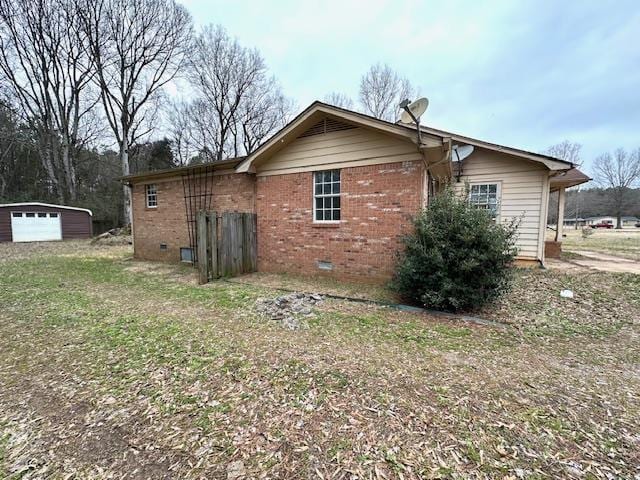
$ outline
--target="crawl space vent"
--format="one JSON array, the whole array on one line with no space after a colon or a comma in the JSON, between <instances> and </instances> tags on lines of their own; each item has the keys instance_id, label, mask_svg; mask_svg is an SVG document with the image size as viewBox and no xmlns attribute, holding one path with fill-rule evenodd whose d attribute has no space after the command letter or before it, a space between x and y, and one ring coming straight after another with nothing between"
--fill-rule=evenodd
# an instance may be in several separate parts
<instances>
[{"instance_id":1,"label":"crawl space vent","mask_svg":"<svg viewBox=\"0 0 640 480\"><path fill-rule=\"evenodd\" d=\"M312 136L327 133L340 131L352 129L356 128L355 126L336 120L329 118L325 118L319 122L311 127L306 131L297 138L299 138Z\"/></svg>"},{"instance_id":2,"label":"crawl space vent","mask_svg":"<svg viewBox=\"0 0 640 480\"><path fill-rule=\"evenodd\" d=\"M333 270L333 264L329 261L319 261L318 260L317 265L320 270Z\"/></svg>"}]
</instances>

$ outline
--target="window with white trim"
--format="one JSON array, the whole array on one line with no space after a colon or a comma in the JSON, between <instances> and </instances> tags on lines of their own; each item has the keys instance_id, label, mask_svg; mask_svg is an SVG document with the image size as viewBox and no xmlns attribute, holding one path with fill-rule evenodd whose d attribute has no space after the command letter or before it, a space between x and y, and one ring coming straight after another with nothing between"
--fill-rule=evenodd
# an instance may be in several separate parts
<instances>
[{"instance_id":1,"label":"window with white trim","mask_svg":"<svg viewBox=\"0 0 640 480\"><path fill-rule=\"evenodd\" d=\"M498 214L499 194L499 185L496 183L491 183L489 184L473 184L470 186L469 197L469 203L477 208L489 210L491 216L495 218Z\"/></svg>"},{"instance_id":2,"label":"window with white trim","mask_svg":"<svg viewBox=\"0 0 640 480\"><path fill-rule=\"evenodd\" d=\"M146 184L146 204L147 208L157 208L157 188L156 184Z\"/></svg>"},{"instance_id":3,"label":"window with white trim","mask_svg":"<svg viewBox=\"0 0 640 480\"><path fill-rule=\"evenodd\" d=\"M340 169L314 172L314 203L313 207L314 222L336 222L340 221L340 186Z\"/></svg>"}]
</instances>

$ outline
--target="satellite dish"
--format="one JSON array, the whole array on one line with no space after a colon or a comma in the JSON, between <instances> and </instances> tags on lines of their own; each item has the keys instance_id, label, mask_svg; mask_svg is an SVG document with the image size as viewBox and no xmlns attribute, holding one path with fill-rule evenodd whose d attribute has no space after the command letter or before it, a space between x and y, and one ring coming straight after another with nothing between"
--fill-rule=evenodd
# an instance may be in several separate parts
<instances>
[{"instance_id":1,"label":"satellite dish","mask_svg":"<svg viewBox=\"0 0 640 480\"><path fill-rule=\"evenodd\" d=\"M425 112L429 104L428 98L423 97L411 103L406 107L416 119L419 119L421 115ZM401 122L409 124L410 123L415 123L408 111L403 110L401 117Z\"/></svg>"},{"instance_id":2,"label":"satellite dish","mask_svg":"<svg viewBox=\"0 0 640 480\"><path fill-rule=\"evenodd\" d=\"M464 145L462 146L458 145L454 145L453 148L455 154L457 158L456 159L457 161L461 161L465 158L469 156L474 150L474 147L471 145Z\"/></svg>"}]
</instances>

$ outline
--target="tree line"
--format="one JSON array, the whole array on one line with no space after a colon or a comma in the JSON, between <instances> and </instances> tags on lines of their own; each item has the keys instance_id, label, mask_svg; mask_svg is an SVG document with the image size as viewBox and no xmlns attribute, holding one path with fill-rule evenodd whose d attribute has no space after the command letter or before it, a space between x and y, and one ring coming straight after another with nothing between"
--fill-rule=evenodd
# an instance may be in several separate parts
<instances>
[{"instance_id":1,"label":"tree line","mask_svg":"<svg viewBox=\"0 0 640 480\"><path fill-rule=\"evenodd\" d=\"M616 228L622 228L622 216L635 216L640 218L640 188L637 188L640 178L640 147L631 151L619 148L612 152L607 152L596 157L593 162L595 188L589 184L587 189L579 187L568 189L565 201L565 218L584 218L596 216L612 216L616 218ZM563 160L569 161L578 167L582 166L581 150L583 145L566 140L548 148L544 153ZM550 198L548 217L548 223L553 224L557 223L557 209L558 199L556 194Z\"/></svg>"},{"instance_id":2,"label":"tree line","mask_svg":"<svg viewBox=\"0 0 640 480\"><path fill-rule=\"evenodd\" d=\"M128 175L142 166L156 168L212 161L248 154L289 121L296 109L294 102L285 96L276 78L271 75L259 50L244 47L221 26L209 25L196 32L189 11L173 0L0 0L0 200L35 199L86 205L90 198L106 194L99 201L123 209L118 221L127 222L130 217L129 189L122 187L119 195L111 185L120 175ZM386 66L376 65L363 80L361 92L363 110L380 118L393 119L392 111L402 95L411 95L412 86ZM167 90L186 85L186 97L170 100ZM158 125L166 125L167 139L149 143L150 136L158 133ZM345 106L345 98L331 102Z\"/></svg>"},{"instance_id":3,"label":"tree line","mask_svg":"<svg viewBox=\"0 0 640 480\"><path fill-rule=\"evenodd\" d=\"M290 120L299 107L284 92L257 49L243 46L220 25L209 25L196 30L189 12L174 0L0 0L0 201L37 200L92 207L99 218L112 223L127 223L130 218L129 189L118 182L118 177L147 169L169 168L190 163L214 161L249 154ZM325 101L340 107L356 110L389 121L398 119L400 101L418 97L419 91L410 81L385 64L375 64L361 76L357 102L340 92L327 93ZM615 179L618 152L602 159L602 178L610 177L617 196L636 181L639 173ZM638 156L632 152L622 163Z\"/></svg>"}]
</instances>

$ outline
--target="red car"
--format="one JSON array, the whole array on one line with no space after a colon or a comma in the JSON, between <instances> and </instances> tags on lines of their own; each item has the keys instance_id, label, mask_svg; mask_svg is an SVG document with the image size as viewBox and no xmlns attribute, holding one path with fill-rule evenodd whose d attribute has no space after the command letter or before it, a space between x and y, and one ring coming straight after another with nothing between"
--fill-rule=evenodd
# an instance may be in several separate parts
<instances>
[{"instance_id":1,"label":"red car","mask_svg":"<svg viewBox=\"0 0 640 480\"><path fill-rule=\"evenodd\" d=\"M600 228L612 229L614 227L613 223L601 222L600 223L591 225L591 228L595 229Z\"/></svg>"}]
</instances>

